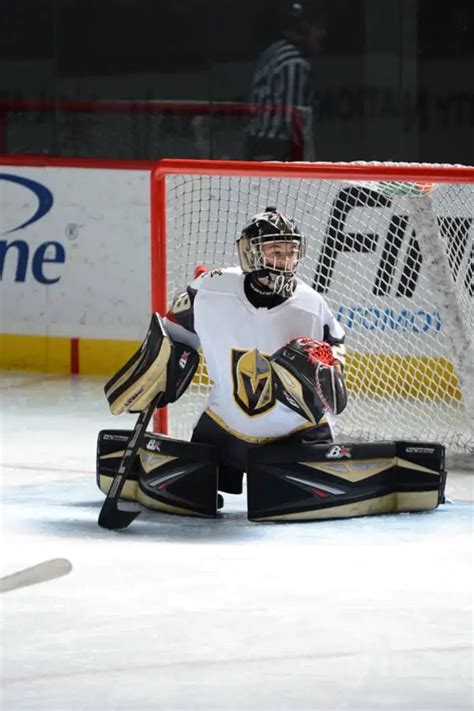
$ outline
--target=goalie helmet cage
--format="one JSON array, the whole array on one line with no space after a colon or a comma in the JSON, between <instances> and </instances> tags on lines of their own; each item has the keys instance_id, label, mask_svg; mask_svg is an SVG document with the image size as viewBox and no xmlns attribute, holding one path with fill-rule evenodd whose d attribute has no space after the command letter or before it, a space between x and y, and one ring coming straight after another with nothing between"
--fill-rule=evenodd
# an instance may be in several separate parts
<instances>
[{"instance_id":1,"label":"goalie helmet cage","mask_svg":"<svg viewBox=\"0 0 474 711\"><path fill-rule=\"evenodd\" d=\"M413 439L443 442L452 452L474 452L473 272L474 168L465 166L381 163L270 163L221 161L162 160L151 175L152 279L152 309L163 314L174 296L192 280L196 266L203 265L211 269L239 264L235 241L249 218L271 204L295 219L300 230L307 235L307 255L299 270L299 278L322 294L346 332L347 360L345 374L349 392L348 409L336 419L336 435L339 440ZM165 412L155 413L155 429L187 439L203 407L210 385L203 362L187 394Z\"/></svg>"}]
</instances>

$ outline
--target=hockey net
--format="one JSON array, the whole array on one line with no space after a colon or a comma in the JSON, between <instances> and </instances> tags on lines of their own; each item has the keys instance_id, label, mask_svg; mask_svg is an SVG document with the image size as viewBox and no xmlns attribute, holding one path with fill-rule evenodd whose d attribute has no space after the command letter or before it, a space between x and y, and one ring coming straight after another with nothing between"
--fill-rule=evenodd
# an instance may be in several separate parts
<instances>
[{"instance_id":1,"label":"hockey net","mask_svg":"<svg viewBox=\"0 0 474 711\"><path fill-rule=\"evenodd\" d=\"M152 308L163 314L172 298L192 279L197 265L215 268L239 264L235 243L247 220L270 204L292 217L308 240L307 255L299 271L300 278L323 295L345 331L348 356L345 374L351 400L345 412L337 418L337 438L346 440L415 439L445 443L451 450L466 453L474 451L473 267L474 167L404 164L245 163L241 162L168 160L160 162L152 177ZM157 417L156 428L187 439L205 403L209 385L204 362L186 396Z\"/></svg>"}]
</instances>

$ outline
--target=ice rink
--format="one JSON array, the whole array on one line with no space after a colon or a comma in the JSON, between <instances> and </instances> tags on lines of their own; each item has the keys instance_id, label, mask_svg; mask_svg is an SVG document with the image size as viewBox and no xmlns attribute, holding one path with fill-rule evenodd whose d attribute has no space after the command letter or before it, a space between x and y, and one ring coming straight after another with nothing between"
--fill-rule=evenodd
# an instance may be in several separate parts
<instances>
[{"instance_id":1,"label":"ice rink","mask_svg":"<svg viewBox=\"0 0 474 711\"><path fill-rule=\"evenodd\" d=\"M97 518L103 498L95 484L95 446L98 429L133 426L135 416L111 417L102 391L103 379L3 372L1 392L2 502L2 576L52 557L68 557L74 568L68 576L1 595L1 711L37 710L62 711L75 710L210 709L393 711L468 711L474 707L473 600L473 529L474 470L470 461L448 474L447 495L452 500L433 512L300 524L260 524L247 522L245 497L226 495L224 512L215 521L144 513L124 532L111 532L98 528Z\"/></svg>"}]
</instances>

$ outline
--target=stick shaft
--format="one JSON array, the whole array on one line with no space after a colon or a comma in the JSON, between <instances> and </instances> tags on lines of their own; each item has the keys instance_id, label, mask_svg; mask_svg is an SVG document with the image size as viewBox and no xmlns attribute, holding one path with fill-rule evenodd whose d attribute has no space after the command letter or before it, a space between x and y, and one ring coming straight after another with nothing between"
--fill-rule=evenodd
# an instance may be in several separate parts
<instances>
[{"instance_id":1,"label":"stick shaft","mask_svg":"<svg viewBox=\"0 0 474 711\"><path fill-rule=\"evenodd\" d=\"M101 527L113 530L125 528L139 515L140 511L138 506L136 510L120 510L118 506L118 501L129 474L147 427L157 403L156 399L150 403L140 414L128 442L120 463L118 471L107 494L102 506L99 516L98 522Z\"/></svg>"}]
</instances>

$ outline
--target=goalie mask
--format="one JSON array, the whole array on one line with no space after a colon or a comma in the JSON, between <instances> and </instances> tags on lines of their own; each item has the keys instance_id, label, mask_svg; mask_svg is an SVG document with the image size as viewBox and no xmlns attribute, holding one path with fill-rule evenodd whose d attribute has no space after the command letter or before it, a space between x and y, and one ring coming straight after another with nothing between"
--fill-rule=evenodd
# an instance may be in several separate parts
<instances>
[{"instance_id":1,"label":"goalie mask","mask_svg":"<svg viewBox=\"0 0 474 711\"><path fill-rule=\"evenodd\" d=\"M242 234L237 243L241 268L244 273L253 273L260 283L271 291L286 297L291 296L296 285L296 272L305 252L305 240L292 219L287 217L273 207L267 207L265 211L254 216L249 224L243 229Z\"/></svg>"}]
</instances>

